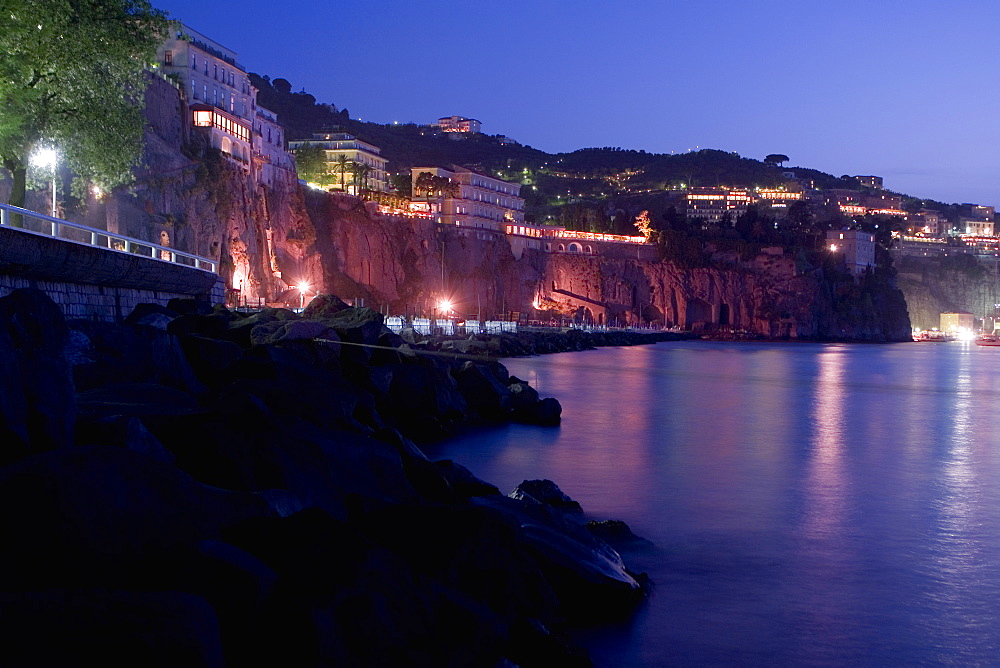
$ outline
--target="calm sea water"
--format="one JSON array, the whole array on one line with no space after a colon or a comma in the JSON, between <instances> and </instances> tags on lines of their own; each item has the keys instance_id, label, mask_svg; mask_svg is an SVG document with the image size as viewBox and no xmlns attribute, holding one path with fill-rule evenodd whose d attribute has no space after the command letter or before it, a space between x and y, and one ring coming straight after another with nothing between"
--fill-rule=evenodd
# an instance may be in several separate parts
<instances>
[{"instance_id":1,"label":"calm sea water","mask_svg":"<svg viewBox=\"0 0 1000 668\"><path fill-rule=\"evenodd\" d=\"M582 639L600 666L632 666L729 664L807 665L1000 664L1000 420L1000 350L963 343L923 343L890 345L768 344L685 342L507 360L508 369L563 405L563 425L557 429L515 425L479 432L432 449L432 457L454 459L507 492L524 478L551 478L595 519L621 518L656 547L624 554L633 570L647 571L657 585L651 598L628 624L587 632Z\"/></svg>"}]
</instances>

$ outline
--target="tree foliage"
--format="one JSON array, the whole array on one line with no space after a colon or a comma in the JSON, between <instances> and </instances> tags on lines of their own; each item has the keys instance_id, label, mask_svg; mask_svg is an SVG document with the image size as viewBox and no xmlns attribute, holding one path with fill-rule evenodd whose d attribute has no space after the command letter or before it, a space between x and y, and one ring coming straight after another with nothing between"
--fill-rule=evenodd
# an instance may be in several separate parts
<instances>
[{"instance_id":1,"label":"tree foliage","mask_svg":"<svg viewBox=\"0 0 1000 668\"><path fill-rule=\"evenodd\" d=\"M0 0L0 162L15 178L10 202L22 206L24 199L24 177L31 152L42 143L58 148L61 164L107 188L129 181L142 149L144 92L147 82L145 68L154 61L156 49L166 33L165 15L144 0Z\"/></svg>"},{"instance_id":2,"label":"tree foliage","mask_svg":"<svg viewBox=\"0 0 1000 668\"><path fill-rule=\"evenodd\" d=\"M336 180L334 174L326 160L325 150L318 144L310 144L306 143L294 151L296 159L296 166L299 177L308 182L325 186L333 184Z\"/></svg>"}]
</instances>

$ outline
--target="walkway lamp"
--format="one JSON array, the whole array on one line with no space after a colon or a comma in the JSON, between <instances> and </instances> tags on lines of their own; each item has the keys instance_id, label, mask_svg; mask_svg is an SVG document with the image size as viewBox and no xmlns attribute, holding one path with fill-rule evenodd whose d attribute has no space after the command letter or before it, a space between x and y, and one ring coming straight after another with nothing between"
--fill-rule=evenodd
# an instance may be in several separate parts
<instances>
[{"instance_id":1,"label":"walkway lamp","mask_svg":"<svg viewBox=\"0 0 1000 668\"><path fill-rule=\"evenodd\" d=\"M57 195L56 182L57 176L58 154L54 148L48 147L42 147L35 152L30 159L33 166L47 170L51 170L52 174L52 194L51 217L57 217Z\"/></svg>"}]
</instances>

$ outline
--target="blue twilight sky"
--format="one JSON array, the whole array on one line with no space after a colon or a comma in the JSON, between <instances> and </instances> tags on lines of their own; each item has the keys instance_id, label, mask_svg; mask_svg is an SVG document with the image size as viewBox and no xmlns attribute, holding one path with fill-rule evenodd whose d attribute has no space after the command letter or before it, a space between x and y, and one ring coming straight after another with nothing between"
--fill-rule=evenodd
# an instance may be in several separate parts
<instances>
[{"instance_id":1,"label":"blue twilight sky","mask_svg":"<svg viewBox=\"0 0 1000 668\"><path fill-rule=\"evenodd\" d=\"M152 0L153 4L238 53L241 63L252 72L288 79L293 85L366 121L431 123L441 116L457 114L482 120L484 133L503 134L550 153L595 146L617 146L661 153L711 147L759 159L772 152L789 155L790 163L840 174L883 175L887 188L937 200L1000 205L996 148L1000 143L1000 88L994 79L1000 70L1000 3L995 0L883 0L879 2L810 0L476 0L460 3L431 0L301 0L281 3L270 0Z\"/></svg>"}]
</instances>

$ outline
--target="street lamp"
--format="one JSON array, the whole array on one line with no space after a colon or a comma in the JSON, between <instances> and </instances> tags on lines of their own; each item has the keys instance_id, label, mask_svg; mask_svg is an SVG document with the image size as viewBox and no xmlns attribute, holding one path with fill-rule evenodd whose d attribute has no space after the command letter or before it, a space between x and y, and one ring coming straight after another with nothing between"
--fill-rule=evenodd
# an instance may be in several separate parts
<instances>
[{"instance_id":1,"label":"street lamp","mask_svg":"<svg viewBox=\"0 0 1000 668\"><path fill-rule=\"evenodd\" d=\"M305 293L310 289L310 285L307 283L301 283L300 285L296 286L300 293L300 308L304 308L304 303Z\"/></svg>"},{"instance_id":2,"label":"street lamp","mask_svg":"<svg viewBox=\"0 0 1000 668\"><path fill-rule=\"evenodd\" d=\"M35 152L31 157L31 164L42 169L52 170L52 194L51 217L57 217L57 200L56 181L57 175L58 153L54 148L48 147L42 147Z\"/></svg>"}]
</instances>

